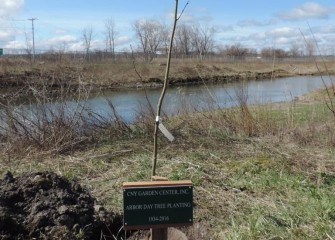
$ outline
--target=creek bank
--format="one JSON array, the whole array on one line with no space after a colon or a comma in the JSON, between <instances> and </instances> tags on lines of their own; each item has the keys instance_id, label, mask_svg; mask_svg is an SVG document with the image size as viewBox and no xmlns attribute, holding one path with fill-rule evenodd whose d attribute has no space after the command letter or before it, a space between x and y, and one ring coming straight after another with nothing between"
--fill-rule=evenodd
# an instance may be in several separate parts
<instances>
[{"instance_id":1,"label":"creek bank","mask_svg":"<svg viewBox=\"0 0 335 240\"><path fill-rule=\"evenodd\" d=\"M64 67L56 70L44 71L37 69L33 69L29 71L25 71L20 73L12 73L8 72L4 73L0 73L0 87L3 89L8 89L12 90L24 88L25 87L46 86L50 92L58 90L65 87L73 91L81 86L86 86L96 90L131 88L150 88L161 87L163 84L163 79L152 77L135 82L128 82L124 83L121 81L116 81L109 84L109 83L98 84L91 81L85 80L85 76L76 69L68 67ZM204 82L209 83L230 82L242 80L259 80L263 79L293 76L297 75L283 70L279 69L271 72L250 72L252 71L228 73L220 75L202 76L176 77L171 76L168 83L172 86L187 85L193 85L200 84Z\"/></svg>"},{"instance_id":2,"label":"creek bank","mask_svg":"<svg viewBox=\"0 0 335 240\"><path fill-rule=\"evenodd\" d=\"M201 76L179 77L173 77L173 76L169 78L169 85L172 86L197 85L207 83L205 84L216 83L229 83L237 81L246 80L261 80L273 78L280 78L294 76L299 76L297 75L281 69L276 69L278 70L267 72L250 72L252 71L230 73L219 75ZM154 88L163 86L163 79L157 78L149 78L149 79L134 83L106 85L105 89L130 88Z\"/></svg>"}]
</instances>

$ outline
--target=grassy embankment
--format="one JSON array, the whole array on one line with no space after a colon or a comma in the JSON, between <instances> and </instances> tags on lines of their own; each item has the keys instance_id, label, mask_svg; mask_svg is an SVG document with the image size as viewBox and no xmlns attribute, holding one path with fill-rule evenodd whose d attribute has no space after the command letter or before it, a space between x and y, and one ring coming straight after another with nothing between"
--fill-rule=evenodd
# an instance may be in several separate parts
<instances>
[{"instance_id":1,"label":"grassy embankment","mask_svg":"<svg viewBox=\"0 0 335 240\"><path fill-rule=\"evenodd\" d=\"M334 117L326 107L324 97L326 92L317 92L295 102L249 106L245 104L242 95L239 107L199 113L187 114L165 120L165 124L176 137L176 141L170 144L160 135L158 167L157 173L172 180L191 179L194 184L194 226L184 230L191 239L333 239L335 235L335 128ZM27 128L20 128L20 120L13 116L8 122L10 131L1 136L2 144L0 166L0 173L10 170L16 175L26 171L50 170L70 178L75 178L87 186L96 197L111 210L118 212L122 211L122 199L121 184L126 181L150 180L152 148L152 116L145 115L141 122L131 126L124 124L120 118L117 124L107 122L102 118L100 124L91 129L92 123L79 120L84 110L80 108L78 114L67 120L57 114L51 123L46 117L33 124L38 130L32 131ZM77 131L77 126L84 126L85 131ZM6 116L11 116L10 108Z\"/></svg>"}]
</instances>

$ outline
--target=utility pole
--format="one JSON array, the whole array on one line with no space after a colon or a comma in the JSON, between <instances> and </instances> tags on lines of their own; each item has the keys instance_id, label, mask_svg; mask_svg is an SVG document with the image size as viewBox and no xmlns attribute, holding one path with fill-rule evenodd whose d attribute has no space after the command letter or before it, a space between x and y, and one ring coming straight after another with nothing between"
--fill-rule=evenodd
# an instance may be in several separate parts
<instances>
[{"instance_id":1,"label":"utility pole","mask_svg":"<svg viewBox=\"0 0 335 240\"><path fill-rule=\"evenodd\" d=\"M35 46L34 31L34 21L39 19L36 18L31 18L27 20L31 21L32 25L32 46L33 44L32 48L33 46L32 62L34 63L35 61Z\"/></svg>"}]
</instances>

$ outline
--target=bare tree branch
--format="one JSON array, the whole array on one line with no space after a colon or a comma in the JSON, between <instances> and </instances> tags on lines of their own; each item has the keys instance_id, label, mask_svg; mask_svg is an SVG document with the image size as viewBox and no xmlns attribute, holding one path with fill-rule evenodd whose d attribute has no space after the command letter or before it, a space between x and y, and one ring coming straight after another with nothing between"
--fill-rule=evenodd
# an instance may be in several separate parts
<instances>
[{"instance_id":1,"label":"bare tree branch","mask_svg":"<svg viewBox=\"0 0 335 240\"><path fill-rule=\"evenodd\" d=\"M143 78L142 77L138 71L136 67L136 65L135 61L136 61L133 50L132 45L130 45L131 53L133 67L135 72L142 82L143 82Z\"/></svg>"},{"instance_id":2,"label":"bare tree branch","mask_svg":"<svg viewBox=\"0 0 335 240\"><path fill-rule=\"evenodd\" d=\"M327 95L329 102L325 99L325 102L327 107L332 113L335 117L335 109L332 96L331 95L330 90L325 81L322 75L320 75L322 81L327 93ZM320 68L317 62L315 57L313 58L317 69L320 74L321 72ZM304 39L306 45L307 45L307 41L305 36L301 30L299 29L300 32ZM312 34L312 35L314 39L316 45L317 45L316 40L313 33ZM328 76L330 77L329 73L328 71ZM311 27L310 30L312 33ZM327 71L329 70L326 67ZM332 94L335 95L335 93ZM323 63L325 64L324 61ZM320 54L321 56L321 53Z\"/></svg>"},{"instance_id":3,"label":"bare tree branch","mask_svg":"<svg viewBox=\"0 0 335 240\"><path fill-rule=\"evenodd\" d=\"M177 21L180 19L184 12L189 3L189 2L188 0L184 7L182 11L179 16L179 17L176 18L176 22Z\"/></svg>"}]
</instances>

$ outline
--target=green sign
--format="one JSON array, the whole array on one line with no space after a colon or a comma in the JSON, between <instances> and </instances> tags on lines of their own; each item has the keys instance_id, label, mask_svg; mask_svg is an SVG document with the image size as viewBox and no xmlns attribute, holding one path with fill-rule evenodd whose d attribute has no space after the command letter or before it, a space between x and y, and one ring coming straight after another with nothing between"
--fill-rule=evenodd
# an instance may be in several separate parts
<instances>
[{"instance_id":1,"label":"green sign","mask_svg":"<svg viewBox=\"0 0 335 240\"><path fill-rule=\"evenodd\" d=\"M4 49L0 48L0 56L3 55L3 50Z\"/></svg>"},{"instance_id":2,"label":"green sign","mask_svg":"<svg viewBox=\"0 0 335 240\"><path fill-rule=\"evenodd\" d=\"M193 221L193 188L191 184L174 184L170 186L168 185L169 181L167 182L159 182L160 186L148 186L124 187L123 197L124 201L124 225L125 229L142 229L167 227L192 225Z\"/></svg>"}]
</instances>

